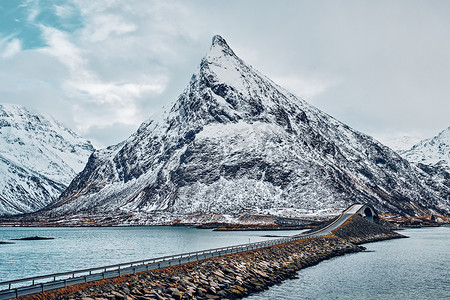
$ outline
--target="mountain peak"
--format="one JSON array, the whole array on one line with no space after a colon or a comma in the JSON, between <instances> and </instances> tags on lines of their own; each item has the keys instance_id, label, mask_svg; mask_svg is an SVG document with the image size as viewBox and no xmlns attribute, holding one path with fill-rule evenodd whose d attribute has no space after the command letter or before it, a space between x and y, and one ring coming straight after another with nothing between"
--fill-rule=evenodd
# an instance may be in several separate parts
<instances>
[{"instance_id":1,"label":"mountain peak","mask_svg":"<svg viewBox=\"0 0 450 300\"><path fill-rule=\"evenodd\" d=\"M261 213L300 214L330 211L346 207L354 199L365 201L380 210L406 214L447 213L450 209L441 195L449 190L442 184L432 188L425 185L409 164L394 152L365 135L355 131L286 91L239 58L220 35L212 38L211 48L187 86L167 114L156 123L148 122L129 138L116 147L95 152L90 158L86 166L49 210L51 215L86 213L112 214L117 211L139 215L148 213L148 224L186 215Z\"/></svg>"},{"instance_id":2,"label":"mountain peak","mask_svg":"<svg viewBox=\"0 0 450 300\"><path fill-rule=\"evenodd\" d=\"M219 53L215 53L217 54L212 56L222 56L222 54L233 56L235 55L233 51L229 46L226 41L223 37L219 35L215 35L212 40L212 43L210 53L210 57L217 49Z\"/></svg>"},{"instance_id":3,"label":"mountain peak","mask_svg":"<svg viewBox=\"0 0 450 300\"><path fill-rule=\"evenodd\" d=\"M219 35L215 35L214 37L213 35L212 42L213 47L215 45L223 45L228 47L228 44L227 44L225 39L221 36Z\"/></svg>"}]
</instances>

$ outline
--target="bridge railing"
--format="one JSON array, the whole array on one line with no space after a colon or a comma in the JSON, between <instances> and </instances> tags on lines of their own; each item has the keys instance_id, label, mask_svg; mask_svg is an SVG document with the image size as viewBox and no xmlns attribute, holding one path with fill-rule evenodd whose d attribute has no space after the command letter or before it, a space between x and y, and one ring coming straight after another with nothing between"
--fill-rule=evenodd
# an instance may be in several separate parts
<instances>
[{"instance_id":1,"label":"bridge railing","mask_svg":"<svg viewBox=\"0 0 450 300\"><path fill-rule=\"evenodd\" d=\"M317 236L310 232L309 234L270 240L266 241L243 244L239 245L216 248L165 256L130 262L105 266L51 274L31 277L19 279L0 282L0 295L6 292L15 290L16 295L20 288L38 285L42 285L42 291L44 291L44 284L59 281L66 281L66 279L70 279L86 277L86 275L103 275L107 272L118 272L119 277L121 274L121 270L127 269L139 266L147 266L147 271L149 265L165 263L169 262L170 265L174 266L182 263L182 260L195 261L211 257L224 255L262 248L297 240L305 239ZM26 285L18 285L22 283L29 283Z\"/></svg>"},{"instance_id":2,"label":"bridge railing","mask_svg":"<svg viewBox=\"0 0 450 300\"><path fill-rule=\"evenodd\" d=\"M293 241L329 235L334 225L342 225L351 215L350 210L358 204L354 204L347 209L337 218L325 227L316 231L283 238L225 247L217 248L172 255L106 266L52 274L19 279L0 282L0 300L14 298L19 296L42 292L59 288L63 282L63 287L80 283L80 279L84 279L84 282L99 280L98 275L102 275L101 278L105 279L105 273L109 273L109 278L117 277L125 274L140 272L151 269L157 269L161 267L173 266L192 261L196 261L217 256L221 256L261 248ZM22 283L28 283L28 285L18 285ZM8 286L2 291L1 288ZM35 290L39 287L38 291Z\"/></svg>"},{"instance_id":3,"label":"bridge railing","mask_svg":"<svg viewBox=\"0 0 450 300\"><path fill-rule=\"evenodd\" d=\"M332 221L329 224L322 228L312 232L307 233L310 235L316 236L328 235L327 230L342 220L348 212L349 211L356 205L358 205L359 204L354 204L345 210ZM301 237L305 235L306 234L297 234L299 235L294 235L294 237Z\"/></svg>"}]
</instances>

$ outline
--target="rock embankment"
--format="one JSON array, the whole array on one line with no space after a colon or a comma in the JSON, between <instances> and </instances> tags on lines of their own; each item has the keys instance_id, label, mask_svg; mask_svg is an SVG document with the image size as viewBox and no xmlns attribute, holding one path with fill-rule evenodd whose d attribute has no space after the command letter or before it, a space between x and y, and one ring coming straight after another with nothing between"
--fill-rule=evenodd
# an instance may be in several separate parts
<instances>
[{"instance_id":1,"label":"rock embankment","mask_svg":"<svg viewBox=\"0 0 450 300\"><path fill-rule=\"evenodd\" d=\"M318 263L332 257L364 250L364 247L355 245L358 243L400 237L399 235L376 224L366 224L362 218L352 218L335 236L307 239L250 251L200 261L173 267L132 275L75 286L49 293L42 293L37 295L26 297L26 299L78 299L90 300L135 299L141 300L148 299L239 299L252 293L261 291L288 278L295 278L298 270ZM362 225L369 229L361 229Z\"/></svg>"},{"instance_id":2,"label":"rock embankment","mask_svg":"<svg viewBox=\"0 0 450 300\"><path fill-rule=\"evenodd\" d=\"M371 222L364 218L359 215L355 215L343 226L339 228L333 232L335 236L342 238L348 241L357 245L365 243L398 238L404 238L406 237L391 230L388 225L383 225L384 221L380 220L376 222Z\"/></svg>"},{"instance_id":3,"label":"rock embankment","mask_svg":"<svg viewBox=\"0 0 450 300\"><path fill-rule=\"evenodd\" d=\"M362 248L337 237L327 237L304 240L212 259L124 277L122 283L115 280L107 280L79 286L77 292L71 292L75 289L71 287L52 293L45 293L29 297L29 299L82 299L86 300L95 299L99 300L112 299L237 299L254 292L261 291L288 278L294 278L298 270L318 263L323 260L339 255L361 251Z\"/></svg>"}]
</instances>

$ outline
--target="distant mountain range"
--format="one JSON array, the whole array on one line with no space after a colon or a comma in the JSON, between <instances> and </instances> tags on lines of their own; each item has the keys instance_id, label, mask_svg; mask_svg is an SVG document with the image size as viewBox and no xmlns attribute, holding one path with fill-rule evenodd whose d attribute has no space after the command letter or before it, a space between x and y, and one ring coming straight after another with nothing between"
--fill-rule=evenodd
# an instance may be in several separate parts
<instances>
[{"instance_id":1,"label":"distant mountain range","mask_svg":"<svg viewBox=\"0 0 450 300\"><path fill-rule=\"evenodd\" d=\"M45 216L69 216L78 214L115 216L119 214L135 215L149 223L171 222L177 217L189 215L261 213L282 214L326 214L338 212L355 202L369 203L382 212L391 212L409 215L422 214L450 214L449 187L441 182L428 183L433 180L429 175L371 137L356 131L298 98L273 82L237 57L222 37L214 36L210 51L201 61L198 71L193 75L187 87L169 109L156 119L148 120L128 139L116 145L93 152L83 171L77 175L58 200L47 208Z\"/></svg>"},{"instance_id":2,"label":"distant mountain range","mask_svg":"<svg viewBox=\"0 0 450 300\"><path fill-rule=\"evenodd\" d=\"M422 177L424 182L438 190L442 191L441 195L448 205L450 205L450 194L447 190L439 188L441 186L450 187L450 126L448 128L439 133L437 136L421 141L415 145L409 150L403 151L399 151L400 154L414 165L421 171L419 173Z\"/></svg>"},{"instance_id":3,"label":"distant mountain range","mask_svg":"<svg viewBox=\"0 0 450 300\"><path fill-rule=\"evenodd\" d=\"M32 212L42 208L55 201L72 180L84 167L89 156L94 150L92 145L53 119L31 112L24 107L10 104L0 104L0 215L6 215Z\"/></svg>"},{"instance_id":4,"label":"distant mountain range","mask_svg":"<svg viewBox=\"0 0 450 300\"><path fill-rule=\"evenodd\" d=\"M413 146L411 149L403 151L399 151L400 154L409 161L414 163L418 163L445 169L446 171L450 173L450 126L448 128L439 133L437 136L421 141Z\"/></svg>"}]
</instances>

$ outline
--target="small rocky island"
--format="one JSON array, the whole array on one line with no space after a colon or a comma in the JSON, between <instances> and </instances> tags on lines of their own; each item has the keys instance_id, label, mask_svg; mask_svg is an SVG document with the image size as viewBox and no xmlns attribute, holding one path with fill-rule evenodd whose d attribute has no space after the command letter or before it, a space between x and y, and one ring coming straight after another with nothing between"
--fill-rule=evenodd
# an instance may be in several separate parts
<instances>
[{"instance_id":1,"label":"small rocky island","mask_svg":"<svg viewBox=\"0 0 450 300\"><path fill-rule=\"evenodd\" d=\"M32 237L26 237L22 238L12 239L11 240L23 241L38 240L51 240L55 238L46 237L34 236Z\"/></svg>"}]
</instances>

